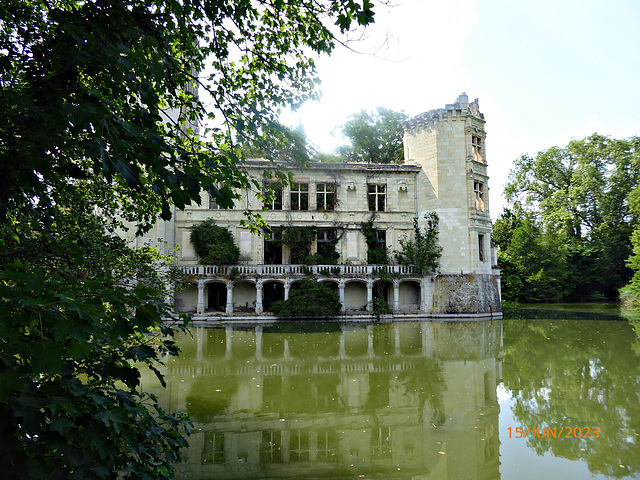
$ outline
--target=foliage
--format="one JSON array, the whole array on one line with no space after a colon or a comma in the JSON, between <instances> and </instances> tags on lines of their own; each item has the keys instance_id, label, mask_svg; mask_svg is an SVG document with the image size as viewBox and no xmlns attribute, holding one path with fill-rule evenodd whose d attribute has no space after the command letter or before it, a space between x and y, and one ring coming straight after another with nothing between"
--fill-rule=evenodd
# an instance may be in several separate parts
<instances>
[{"instance_id":1,"label":"foliage","mask_svg":"<svg viewBox=\"0 0 640 480\"><path fill-rule=\"evenodd\" d=\"M158 217L169 220L173 209L200 202L202 190L212 191L219 206L232 206L233 189L253 185L241 167L242 146L258 141L276 120L281 107L295 107L315 95L314 54L331 52L338 36L355 26L373 22L371 2L250 1L88 0L4 0L0 5L0 87L0 157L3 169L0 185L0 453L6 478L111 478L170 479L184 441L178 428L189 428L184 417L163 412L155 400L139 391L138 361L157 371L156 361L167 353L177 353L162 319L185 323L165 303L167 279L156 272L166 260L148 251L131 250L111 233L132 223L139 233L149 230Z\"/></svg>"},{"instance_id":2,"label":"foliage","mask_svg":"<svg viewBox=\"0 0 640 480\"><path fill-rule=\"evenodd\" d=\"M349 120L342 126L342 132L350 141L351 145L340 146L337 150L338 155L351 162L383 163L401 163L404 157L404 149L403 144L404 128L403 124L408 118L406 114L379 107L373 114L363 110L351 116Z\"/></svg>"},{"instance_id":3,"label":"foliage","mask_svg":"<svg viewBox=\"0 0 640 480\"><path fill-rule=\"evenodd\" d=\"M214 219L207 219L191 228L190 240L194 247L196 253L200 258L200 263L210 265L230 265L237 264L240 256L240 251L235 242L232 234L225 228L216 225Z\"/></svg>"},{"instance_id":4,"label":"foliage","mask_svg":"<svg viewBox=\"0 0 640 480\"><path fill-rule=\"evenodd\" d=\"M432 273L437 271L442 253L442 246L438 246L438 215L434 212L428 212L424 217L426 224L424 230L420 228L418 218L414 216L414 241L405 238L400 240L401 252L396 252L396 257L399 263L405 265L414 265L417 272L422 275Z\"/></svg>"},{"instance_id":5,"label":"foliage","mask_svg":"<svg viewBox=\"0 0 640 480\"><path fill-rule=\"evenodd\" d=\"M631 252L631 236L636 224L637 215L631 207L630 194L640 181L640 169L637 139L617 140L594 134L584 139L571 141L565 148L554 147L538 153L535 158L525 155L516 161L505 190L510 207L495 224L493 239L500 248L499 259L506 267L506 283L503 271L503 291L508 299L526 301L616 299L620 288L631 278L631 272L625 263Z\"/></svg>"},{"instance_id":6,"label":"foliage","mask_svg":"<svg viewBox=\"0 0 640 480\"><path fill-rule=\"evenodd\" d=\"M392 312L391 308L388 303L384 298L380 297L375 297L372 301L372 309L375 314L391 314Z\"/></svg>"},{"instance_id":7,"label":"foliage","mask_svg":"<svg viewBox=\"0 0 640 480\"><path fill-rule=\"evenodd\" d=\"M367 245L367 263L377 265L385 265L389 263L388 249L386 247L382 247L378 242L377 229L375 229L373 220L370 220L361 224L361 230L364 234Z\"/></svg>"},{"instance_id":8,"label":"foliage","mask_svg":"<svg viewBox=\"0 0 640 480\"><path fill-rule=\"evenodd\" d=\"M339 299L339 295L327 286L310 278L305 278L300 283L300 287L296 289L291 289L288 300L274 302L271 308L272 312L279 316L304 316L308 317L323 316L334 316L340 313L341 305Z\"/></svg>"},{"instance_id":9,"label":"foliage","mask_svg":"<svg viewBox=\"0 0 640 480\"><path fill-rule=\"evenodd\" d=\"M242 145L242 151L244 156L248 158L264 158L275 161L293 162L302 165L308 164L312 157L315 156L315 150L306 138L306 134L302 128L294 129L281 124L278 121L264 129L261 135L250 143Z\"/></svg>"},{"instance_id":10,"label":"foliage","mask_svg":"<svg viewBox=\"0 0 640 480\"><path fill-rule=\"evenodd\" d=\"M23 224L13 232L3 226L0 238L3 247L0 261L0 415L3 420L0 429L0 457L3 461L6 478L112 478L114 472L121 472L122 478L163 479L173 477L174 465L187 441L179 433L180 426L189 431L188 421L183 415L164 412L154 398L139 391L140 372L133 362L148 366L162 379L156 365L165 354L177 355L177 350L170 336L174 328L161 326L163 317L184 323L162 300L168 293L164 282L173 280L155 269L160 257L151 250L130 250L120 238L102 233L100 224L88 216L73 217L62 215L44 227L35 223Z\"/></svg>"},{"instance_id":11,"label":"foliage","mask_svg":"<svg viewBox=\"0 0 640 480\"><path fill-rule=\"evenodd\" d=\"M301 227L292 226L282 227L282 243L290 248L290 262L293 264L307 264L307 259L310 254L311 244L316 237L317 231L316 227L310 226Z\"/></svg>"}]
</instances>

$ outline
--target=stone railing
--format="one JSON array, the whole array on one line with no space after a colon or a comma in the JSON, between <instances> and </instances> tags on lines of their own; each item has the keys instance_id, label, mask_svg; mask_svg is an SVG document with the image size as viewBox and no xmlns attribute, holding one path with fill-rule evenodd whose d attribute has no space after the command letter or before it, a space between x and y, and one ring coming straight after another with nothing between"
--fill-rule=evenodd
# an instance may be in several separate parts
<instances>
[{"instance_id":1,"label":"stone railing","mask_svg":"<svg viewBox=\"0 0 640 480\"><path fill-rule=\"evenodd\" d=\"M303 276L309 274L320 276L333 276L337 275L350 276L378 276L382 273L405 276L416 276L413 266L409 265L293 265L237 265L227 266L205 265L178 266L186 275L215 276L272 276L276 277L285 276Z\"/></svg>"}]
</instances>

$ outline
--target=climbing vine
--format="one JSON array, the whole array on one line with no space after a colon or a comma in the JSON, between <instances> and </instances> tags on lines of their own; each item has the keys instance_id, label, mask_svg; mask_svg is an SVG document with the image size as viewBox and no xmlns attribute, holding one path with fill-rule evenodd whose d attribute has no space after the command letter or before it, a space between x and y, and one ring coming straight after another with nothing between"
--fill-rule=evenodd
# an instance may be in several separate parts
<instances>
[{"instance_id":1,"label":"climbing vine","mask_svg":"<svg viewBox=\"0 0 640 480\"><path fill-rule=\"evenodd\" d=\"M389 263L388 249L380 244L378 240L378 230L374 228L374 224L373 220L370 220L361 224L361 230L364 234L367 245L367 263L377 265L385 265Z\"/></svg>"},{"instance_id":2,"label":"climbing vine","mask_svg":"<svg viewBox=\"0 0 640 480\"><path fill-rule=\"evenodd\" d=\"M396 258L399 263L405 265L413 265L416 273L423 275L437 271L442 253L442 247L438 245L438 215L434 212L430 212L424 215L426 225L423 231L419 226L418 218L414 216L414 241L404 238L399 241L402 251L396 253Z\"/></svg>"}]
</instances>

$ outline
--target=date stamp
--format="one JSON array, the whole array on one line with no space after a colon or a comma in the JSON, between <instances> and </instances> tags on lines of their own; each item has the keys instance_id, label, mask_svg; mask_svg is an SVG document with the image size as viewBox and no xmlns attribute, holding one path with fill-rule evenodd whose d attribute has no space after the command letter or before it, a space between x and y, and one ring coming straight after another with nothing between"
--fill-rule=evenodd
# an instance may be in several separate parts
<instances>
[{"instance_id":1,"label":"date stamp","mask_svg":"<svg viewBox=\"0 0 640 480\"><path fill-rule=\"evenodd\" d=\"M540 438L538 439L550 438L597 439L600 435L600 427L556 427L523 427L519 426L514 429L507 427L508 434L508 438L523 439L527 439Z\"/></svg>"}]
</instances>

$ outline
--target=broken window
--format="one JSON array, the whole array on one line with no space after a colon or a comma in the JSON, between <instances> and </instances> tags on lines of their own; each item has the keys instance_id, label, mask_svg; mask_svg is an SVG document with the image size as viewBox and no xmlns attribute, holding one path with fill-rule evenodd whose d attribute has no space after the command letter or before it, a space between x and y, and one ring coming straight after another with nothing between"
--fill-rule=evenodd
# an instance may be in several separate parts
<instances>
[{"instance_id":1,"label":"broken window","mask_svg":"<svg viewBox=\"0 0 640 480\"><path fill-rule=\"evenodd\" d=\"M369 211L386 211L386 185L380 185L368 184L368 199Z\"/></svg>"},{"instance_id":2,"label":"broken window","mask_svg":"<svg viewBox=\"0 0 640 480\"><path fill-rule=\"evenodd\" d=\"M309 187L308 183L291 183L291 192L290 196L291 202L291 210L309 210Z\"/></svg>"}]
</instances>

